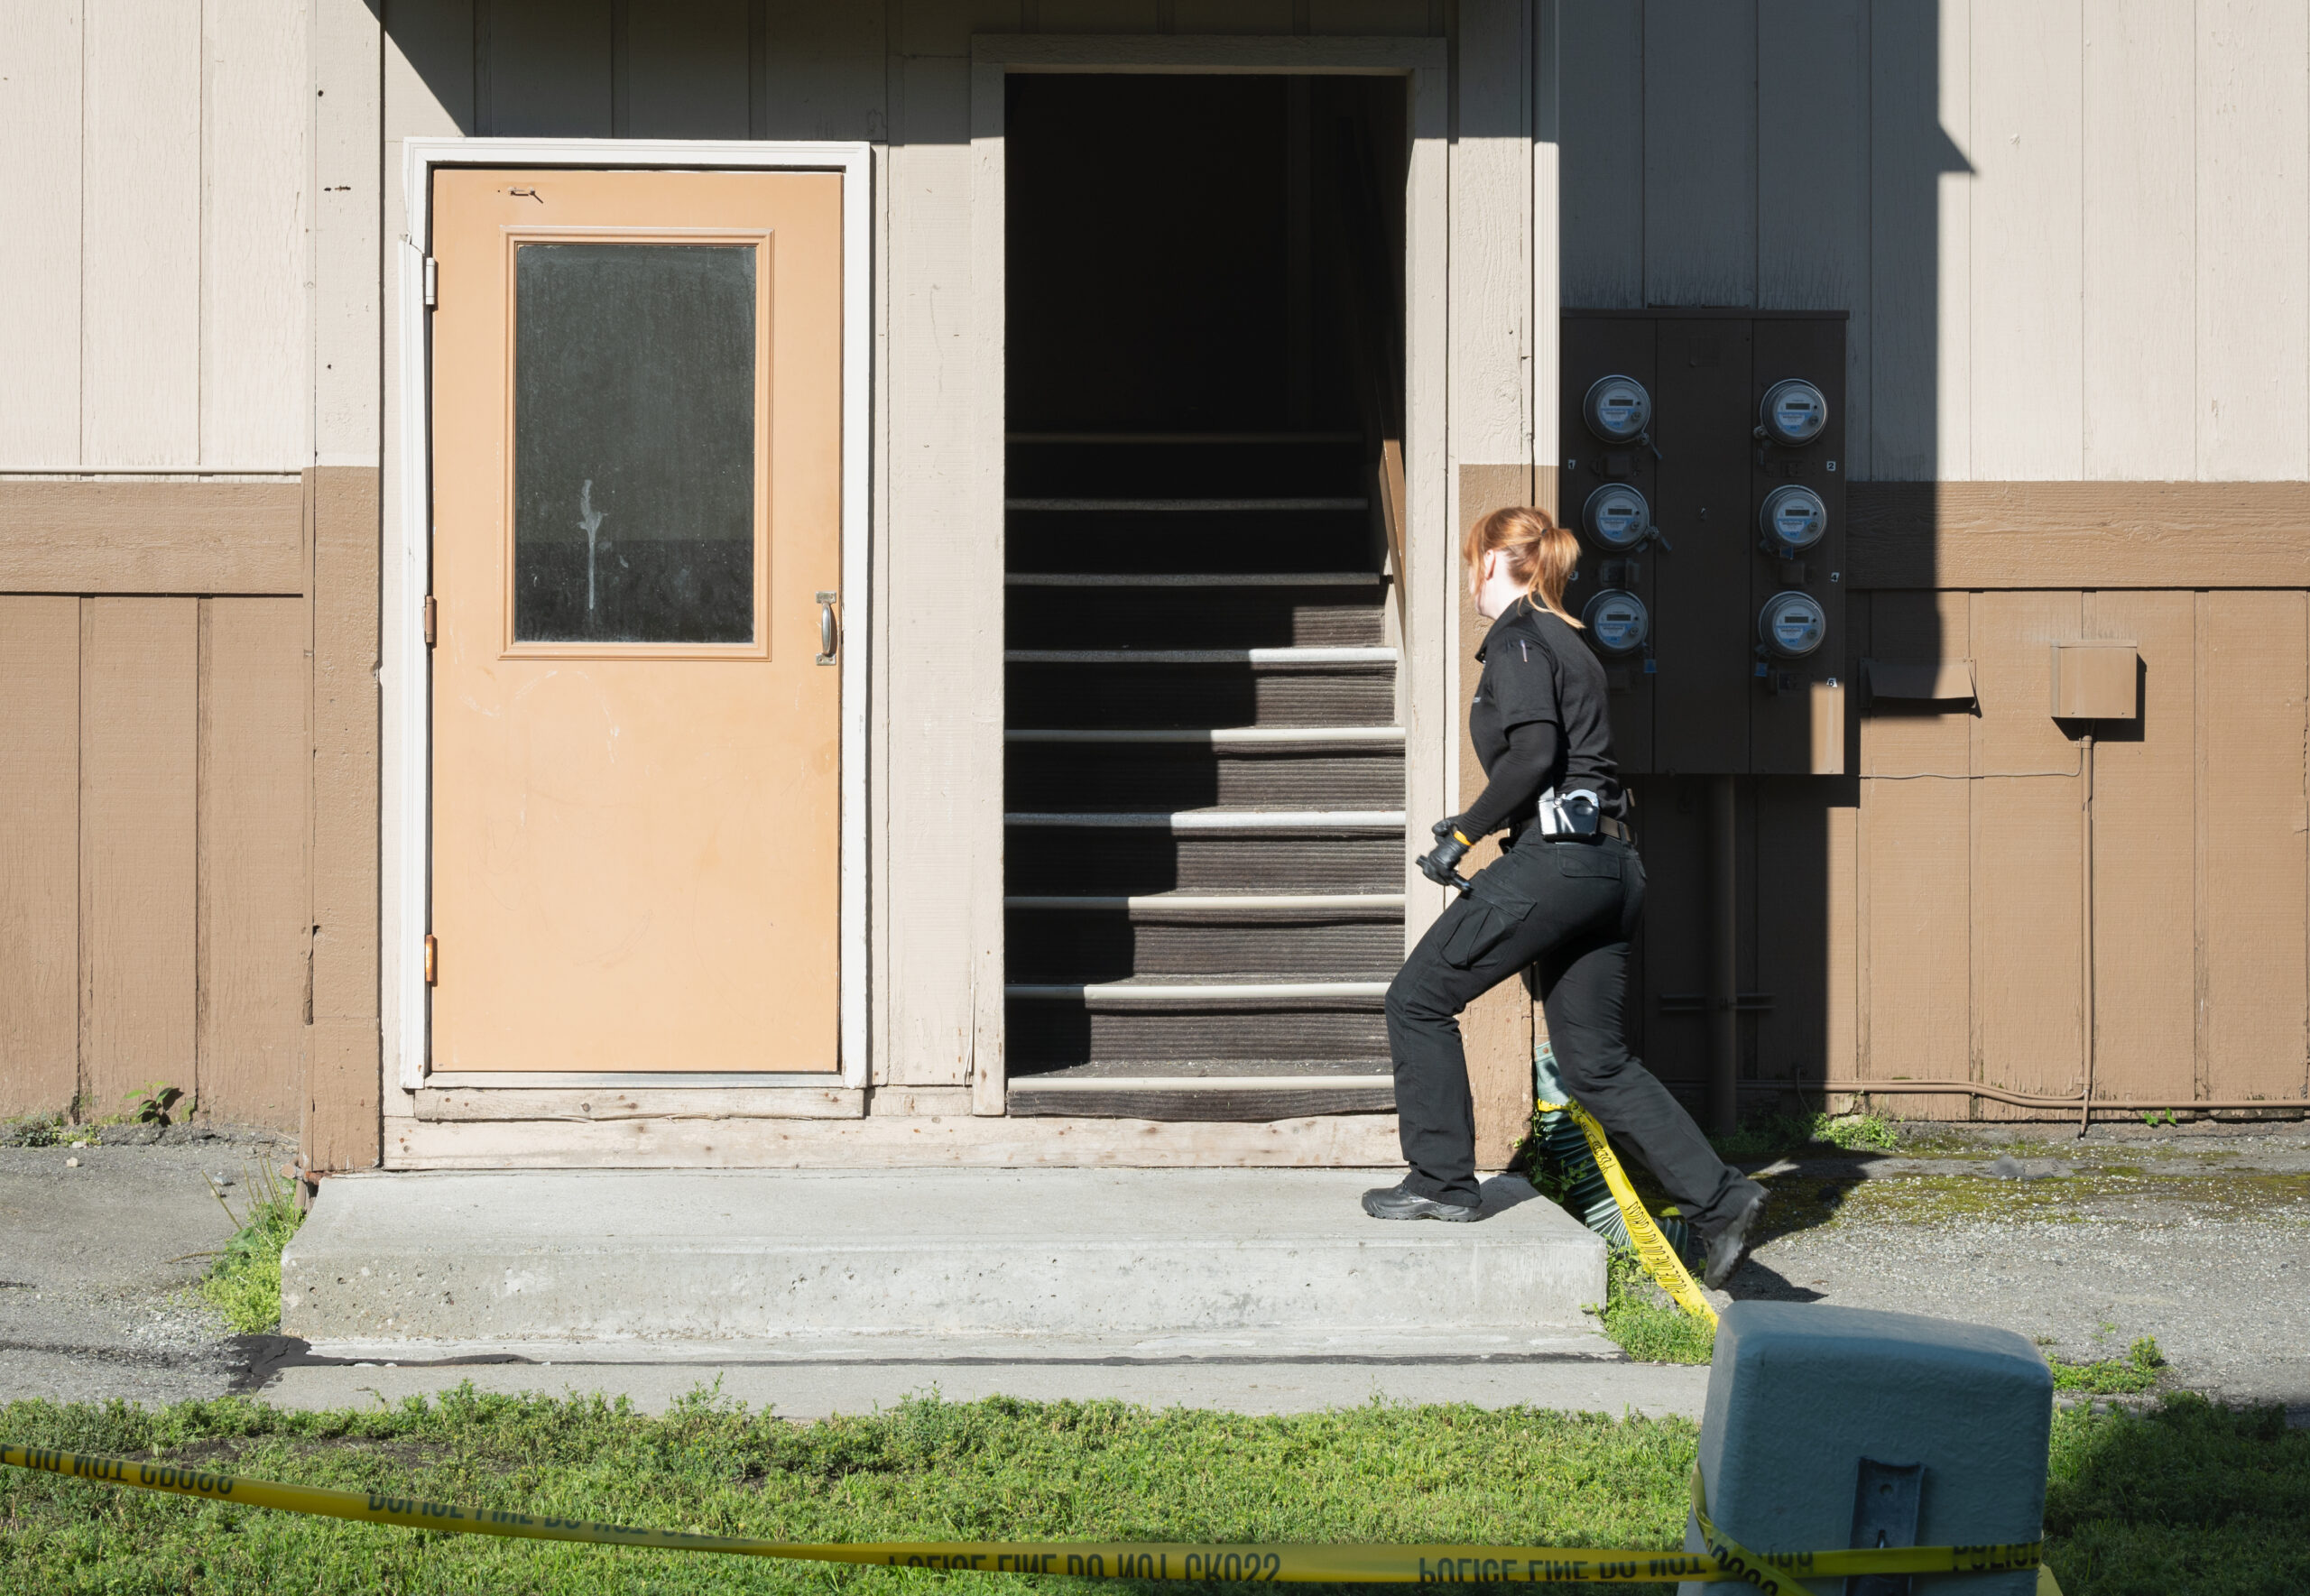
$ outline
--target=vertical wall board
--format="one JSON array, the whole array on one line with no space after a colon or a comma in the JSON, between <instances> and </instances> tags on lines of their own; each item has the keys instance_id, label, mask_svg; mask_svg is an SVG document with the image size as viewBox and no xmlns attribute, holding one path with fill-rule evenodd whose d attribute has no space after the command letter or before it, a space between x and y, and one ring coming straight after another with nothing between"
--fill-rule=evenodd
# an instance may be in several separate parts
<instances>
[{"instance_id":1,"label":"vertical wall board","mask_svg":"<svg viewBox=\"0 0 2310 1596\"><path fill-rule=\"evenodd\" d=\"M1753 7L1705 0L1646 0L1643 7L1644 303L1673 306L1745 306L1756 303L1756 16Z\"/></svg>"},{"instance_id":2,"label":"vertical wall board","mask_svg":"<svg viewBox=\"0 0 2310 1596\"><path fill-rule=\"evenodd\" d=\"M1533 1004L1522 981L1511 981L1477 998L1462 1016L1461 1028L1475 1110L1479 1167L1502 1168L1529 1126L1532 1103ZM1529 466L1463 465L1457 475L1458 524L1465 529L1495 509L1533 502L1533 477ZM1460 677L1456 700L1465 702L1472 695L1478 666L1473 658L1490 629L1462 585L1458 591L1455 648ZM1455 813L1466 809L1484 789L1485 776L1467 737L1456 733L1457 762L1450 807ZM1482 839L1462 872L1469 875L1499 857L1497 839Z\"/></svg>"},{"instance_id":3,"label":"vertical wall board","mask_svg":"<svg viewBox=\"0 0 2310 1596\"><path fill-rule=\"evenodd\" d=\"M1457 125L1448 151L1450 198L1448 400L1454 457L1461 462L1529 464L1531 458L1530 268L1535 221L1527 209L1530 190L1529 41L1522 0L1463 0L1459 9L1456 93Z\"/></svg>"},{"instance_id":4,"label":"vertical wall board","mask_svg":"<svg viewBox=\"0 0 2310 1596\"><path fill-rule=\"evenodd\" d=\"M881 140L888 137L885 14L882 0L818 0L810 5L772 4L768 14L766 100L767 129L761 136L772 138Z\"/></svg>"},{"instance_id":5,"label":"vertical wall board","mask_svg":"<svg viewBox=\"0 0 2310 1596\"><path fill-rule=\"evenodd\" d=\"M214 1119L296 1130L300 1127L308 906L305 846L308 682L305 603L301 598L203 599L199 764L198 1082L202 1110Z\"/></svg>"},{"instance_id":6,"label":"vertical wall board","mask_svg":"<svg viewBox=\"0 0 2310 1596\"><path fill-rule=\"evenodd\" d=\"M202 136L206 196L201 225L200 460L215 467L298 469L309 460L310 339L308 327L312 171L309 134L314 113L307 0L206 0Z\"/></svg>"},{"instance_id":7,"label":"vertical wall board","mask_svg":"<svg viewBox=\"0 0 2310 1596\"><path fill-rule=\"evenodd\" d=\"M1308 0L1308 32L1321 36L1428 36L1441 33L1437 6L1428 0Z\"/></svg>"},{"instance_id":8,"label":"vertical wall board","mask_svg":"<svg viewBox=\"0 0 2310 1596\"><path fill-rule=\"evenodd\" d=\"M0 1116L60 1110L71 1105L77 1087L78 1019L80 599L69 596L0 596Z\"/></svg>"},{"instance_id":9,"label":"vertical wall board","mask_svg":"<svg viewBox=\"0 0 2310 1596\"><path fill-rule=\"evenodd\" d=\"M1163 8L1160 0L1040 0L1039 32L1064 34L1094 34L1111 33L1151 34L1163 31L1160 25Z\"/></svg>"},{"instance_id":10,"label":"vertical wall board","mask_svg":"<svg viewBox=\"0 0 2310 1596\"><path fill-rule=\"evenodd\" d=\"M367 0L314 0L311 26L315 98L313 107L312 385L313 460L325 465L378 465L384 411L381 411L381 185L398 190L398 161L381 161L383 35L381 20ZM393 278L388 272L383 281L389 295Z\"/></svg>"},{"instance_id":11,"label":"vertical wall board","mask_svg":"<svg viewBox=\"0 0 2310 1596\"><path fill-rule=\"evenodd\" d=\"M983 870L1000 871L999 857L980 863L942 841L961 823L972 836L984 836L1000 806L1002 549L974 547L950 531L972 522L973 411L968 315L971 303L971 69L967 60L919 57L901 64L903 119L890 152L888 411L891 498L882 533L892 578L879 608L889 620L889 648L876 669L889 706L889 764L913 775L887 792L889 863L877 898L890 931L886 1021L880 1047L892 1084L962 1086L970 1084L979 913L985 895Z\"/></svg>"},{"instance_id":12,"label":"vertical wall board","mask_svg":"<svg viewBox=\"0 0 2310 1596\"><path fill-rule=\"evenodd\" d=\"M1240 33L1291 34L1295 0L1173 0L1171 31L1182 34L1219 34Z\"/></svg>"},{"instance_id":13,"label":"vertical wall board","mask_svg":"<svg viewBox=\"0 0 2310 1596\"><path fill-rule=\"evenodd\" d=\"M82 464L92 468L170 468L199 464L200 408L202 64L200 9L177 0L87 0L80 231L82 253Z\"/></svg>"},{"instance_id":14,"label":"vertical wall board","mask_svg":"<svg viewBox=\"0 0 2310 1596\"><path fill-rule=\"evenodd\" d=\"M2084 474L2091 479L2187 480L2195 474L2195 209L2193 8L2161 0L2085 0L2083 65L2084 185L2083 319Z\"/></svg>"},{"instance_id":15,"label":"vertical wall board","mask_svg":"<svg viewBox=\"0 0 2310 1596\"><path fill-rule=\"evenodd\" d=\"M1973 186L1971 254L1972 415L1971 475L1974 479L2071 480L2082 475L2082 42L2080 19L2073 7L2025 5L1977 6L1972 20L1971 152L1978 172Z\"/></svg>"},{"instance_id":16,"label":"vertical wall board","mask_svg":"<svg viewBox=\"0 0 2310 1596\"><path fill-rule=\"evenodd\" d=\"M1832 951L1833 796L1844 783L1807 779L1765 777L1754 781L1754 912L1745 935L1756 967L1750 990L1770 994L1773 1005L1756 1017L1757 1076L1808 1085L1818 1080L1829 1048L1831 988L1835 964Z\"/></svg>"},{"instance_id":17,"label":"vertical wall board","mask_svg":"<svg viewBox=\"0 0 2310 1596\"><path fill-rule=\"evenodd\" d=\"M1960 4L1920 5L1910 0L1872 0L1871 11L1871 441L1867 457L1878 480L1963 479L1970 475L1970 161L1964 151L1970 114L1970 7Z\"/></svg>"},{"instance_id":18,"label":"vertical wall board","mask_svg":"<svg viewBox=\"0 0 2310 1596\"><path fill-rule=\"evenodd\" d=\"M1971 771L1972 706L1910 704L1871 699L1866 678L1855 684L1863 706L1860 734L1861 772L1864 777L1963 776ZM1966 593L1886 592L1868 594L1871 659L1898 663L1921 664L1970 658L1970 597Z\"/></svg>"},{"instance_id":19,"label":"vertical wall board","mask_svg":"<svg viewBox=\"0 0 2310 1596\"><path fill-rule=\"evenodd\" d=\"M622 62L625 118L621 136L642 138L699 138L742 139L749 136L749 63L747 47L751 0L683 0L679 4L647 4L627 6Z\"/></svg>"},{"instance_id":20,"label":"vertical wall board","mask_svg":"<svg viewBox=\"0 0 2310 1596\"><path fill-rule=\"evenodd\" d=\"M1021 0L901 0L890 48L900 58L935 56L966 57L970 52L972 35L984 32L1014 32L1021 30ZM893 106L894 128L898 110Z\"/></svg>"},{"instance_id":21,"label":"vertical wall board","mask_svg":"<svg viewBox=\"0 0 2310 1596\"><path fill-rule=\"evenodd\" d=\"M2200 742L2203 783L2205 918L2201 927L2206 1094L2222 1098L2260 1096L2299 1103L2305 1091L2305 595L2298 592L2212 592L2200 613Z\"/></svg>"},{"instance_id":22,"label":"vertical wall board","mask_svg":"<svg viewBox=\"0 0 2310 1596\"><path fill-rule=\"evenodd\" d=\"M1758 119L1758 305L1767 309L1845 309L1855 313L1844 330L1845 383L1842 473L1865 479L1871 475L1869 371L1871 280L1870 51L1868 9L1846 0L1760 0L1757 10L1756 93L1760 110Z\"/></svg>"},{"instance_id":23,"label":"vertical wall board","mask_svg":"<svg viewBox=\"0 0 2310 1596\"><path fill-rule=\"evenodd\" d=\"M1842 779L1832 784L1834 796L1827 804L1825 844L1826 869L1825 918L1826 928L1823 964L1825 1016L1822 1067L1825 1078L1851 1080L1859 1075L1860 980L1861 971L1859 939L1858 782Z\"/></svg>"},{"instance_id":24,"label":"vertical wall board","mask_svg":"<svg viewBox=\"0 0 2310 1596\"><path fill-rule=\"evenodd\" d=\"M1864 780L1861 784L1860 868L1865 882L1864 962L1866 1028L1860 1078L1890 1083L1902 1077L1964 1080L1969 1074L1969 1041L1964 1019L1970 1013L1972 971L1969 932L1969 781L1924 777L1911 780ZM1945 1096L1874 1095L1878 1111L1906 1117L1958 1118L1966 1112Z\"/></svg>"},{"instance_id":25,"label":"vertical wall board","mask_svg":"<svg viewBox=\"0 0 2310 1596\"><path fill-rule=\"evenodd\" d=\"M612 0L476 0L476 97L481 132L498 136L613 136L613 91Z\"/></svg>"},{"instance_id":26,"label":"vertical wall board","mask_svg":"<svg viewBox=\"0 0 2310 1596\"><path fill-rule=\"evenodd\" d=\"M0 278L19 307L38 307L38 313L0 316L0 369L10 376L0 387L0 468L67 468L80 462L82 107L83 18L81 0L14 0L0 15L0 194L5 194L5 226L0 226Z\"/></svg>"},{"instance_id":27,"label":"vertical wall board","mask_svg":"<svg viewBox=\"0 0 2310 1596\"><path fill-rule=\"evenodd\" d=\"M2091 595L2087 635L2133 641L2140 655L2141 700L2137 725L2104 724L2094 755L2094 927L2097 1101L2170 1100L2193 1094L2194 966L2194 596L2189 593L2105 591Z\"/></svg>"},{"instance_id":28,"label":"vertical wall board","mask_svg":"<svg viewBox=\"0 0 2310 1596\"><path fill-rule=\"evenodd\" d=\"M2082 1087L2082 818L2079 783L2056 777L1990 777L1964 784L1972 796L1972 1077L2017 1092L2051 1095L2074 1094ZM1975 1117L1985 1119L2028 1117L2034 1112L1982 1099Z\"/></svg>"},{"instance_id":29,"label":"vertical wall board","mask_svg":"<svg viewBox=\"0 0 2310 1596\"><path fill-rule=\"evenodd\" d=\"M402 231L398 140L411 136L442 136L481 132L476 100L476 31L474 13L477 0L393 0L391 26L384 35L384 91L387 169L396 174L388 184L388 236Z\"/></svg>"},{"instance_id":30,"label":"vertical wall board","mask_svg":"<svg viewBox=\"0 0 2310 1596\"><path fill-rule=\"evenodd\" d=\"M379 1157L379 474L372 469L322 467L312 472L311 850L312 1022L316 1035L308 1038L303 1155L316 1169L372 1167ZM402 937L421 936L423 927L396 927Z\"/></svg>"},{"instance_id":31,"label":"vertical wall board","mask_svg":"<svg viewBox=\"0 0 2310 1596\"><path fill-rule=\"evenodd\" d=\"M195 1084L196 912L195 908L198 622L194 598L94 598L83 601L80 748L80 958L81 1093L86 1114L119 1112L131 1091L158 1080L190 1092Z\"/></svg>"},{"instance_id":32,"label":"vertical wall board","mask_svg":"<svg viewBox=\"0 0 2310 1596\"><path fill-rule=\"evenodd\" d=\"M1639 820L1647 889L1643 934L1642 981L1631 983L1630 1008L1641 1010L1642 1047L1648 1066L1662 1078L1704 1090L1709 1071L1706 1016L1683 1002L1664 1010L1663 997L1688 999L1707 990L1708 864L1705 837L1709 798L1707 779L1661 777L1642 783Z\"/></svg>"},{"instance_id":33,"label":"vertical wall board","mask_svg":"<svg viewBox=\"0 0 2310 1596\"><path fill-rule=\"evenodd\" d=\"M1561 263L1563 303L1567 307L1633 309L1645 304L1644 110L1644 9L1637 5L1574 5L1560 7L1560 82Z\"/></svg>"},{"instance_id":34,"label":"vertical wall board","mask_svg":"<svg viewBox=\"0 0 2310 1596\"><path fill-rule=\"evenodd\" d=\"M1976 776L2075 775L2080 753L2064 724L2051 717L2051 644L2082 636L2081 595L2074 591L1980 591L1970 595L1969 643L1979 692L1978 712L1971 723L1971 772Z\"/></svg>"},{"instance_id":35,"label":"vertical wall board","mask_svg":"<svg viewBox=\"0 0 2310 1596\"><path fill-rule=\"evenodd\" d=\"M2310 277L2310 8L2295 0L2203 0L2196 7L2197 477L2211 480L2310 477L2310 298L2302 289Z\"/></svg>"}]
</instances>

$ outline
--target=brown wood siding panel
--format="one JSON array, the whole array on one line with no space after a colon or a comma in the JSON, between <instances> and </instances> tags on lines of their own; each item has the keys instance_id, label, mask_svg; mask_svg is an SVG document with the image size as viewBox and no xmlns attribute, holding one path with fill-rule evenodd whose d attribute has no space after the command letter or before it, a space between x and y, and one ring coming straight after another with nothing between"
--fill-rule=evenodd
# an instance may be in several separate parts
<instances>
[{"instance_id":1,"label":"brown wood siding panel","mask_svg":"<svg viewBox=\"0 0 2310 1596\"><path fill-rule=\"evenodd\" d=\"M300 598L204 600L200 710L199 1086L203 1111L217 1119L296 1131L300 1127L307 948L306 817L307 608Z\"/></svg>"},{"instance_id":2,"label":"brown wood siding panel","mask_svg":"<svg viewBox=\"0 0 2310 1596\"><path fill-rule=\"evenodd\" d=\"M377 1163L380 1145L380 1038L378 1017L379 826L378 567L379 479L373 468L324 467L310 473L314 548L311 819L312 1036L308 1038L304 1149L311 1167L326 1169L368 1167Z\"/></svg>"},{"instance_id":3,"label":"brown wood siding panel","mask_svg":"<svg viewBox=\"0 0 2310 1596\"><path fill-rule=\"evenodd\" d=\"M158 1080L190 1092L195 1083L196 939L195 861L197 760L197 599L95 597L83 601L80 793L80 953L81 1092L86 1113L119 1112L131 1091Z\"/></svg>"},{"instance_id":4,"label":"brown wood siding panel","mask_svg":"<svg viewBox=\"0 0 2310 1596\"><path fill-rule=\"evenodd\" d=\"M1707 988L1708 880L1706 824L1709 796L1706 778L1637 778L1640 845L1647 881L1645 912L1629 995L1631 1045L1663 1080L1689 1084L1696 1093L1705 1090L1708 1064L1705 1017L1691 1011L1663 1012L1661 997L1704 992Z\"/></svg>"},{"instance_id":5,"label":"brown wood siding panel","mask_svg":"<svg viewBox=\"0 0 2310 1596\"><path fill-rule=\"evenodd\" d=\"M1972 959L1971 1078L2025 1093L2072 1094L2082 1084L2081 972L2082 826L2078 783L2056 777L1988 777L1964 784L1970 792ZM1974 1116L1982 1119L2026 1118L2035 1112L1980 1099Z\"/></svg>"},{"instance_id":6,"label":"brown wood siding panel","mask_svg":"<svg viewBox=\"0 0 2310 1596\"><path fill-rule=\"evenodd\" d=\"M1869 701L1864 681L1855 697L1862 706L1860 728L1861 772L1864 777L1964 776L1971 772L1972 706ZM1871 595L1868 600L1871 658L1899 663L1925 663L1971 657L1971 604L1966 594L1894 592Z\"/></svg>"},{"instance_id":7,"label":"brown wood siding panel","mask_svg":"<svg viewBox=\"0 0 2310 1596\"><path fill-rule=\"evenodd\" d=\"M41 481L0 479L0 591L91 594L297 594L302 590L301 488L297 482L174 482Z\"/></svg>"},{"instance_id":8,"label":"brown wood siding panel","mask_svg":"<svg viewBox=\"0 0 2310 1596\"><path fill-rule=\"evenodd\" d=\"M1968 1078L1970 1052L1964 1019L1971 1013L1969 781L1930 778L1862 782L1860 815L1866 1010L1861 1078L1884 1082L1901 1076L1945 1080ZM1947 1098L1894 1094L1876 1098L1880 1110L1911 1118L1957 1114Z\"/></svg>"},{"instance_id":9,"label":"brown wood siding panel","mask_svg":"<svg viewBox=\"0 0 2310 1596\"><path fill-rule=\"evenodd\" d=\"M1978 777L2074 775L2079 770L2079 752L2061 724L2051 718L2051 644L2081 636L2081 595L2075 592L1982 592L1971 595L1968 632L1979 701L1971 723L1971 773Z\"/></svg>"},{"instance_id":10,"label":"brown wood siding panel","mask_svg":"<svg viewBox=\"0 0 2310 1596\"><path fill-rule=\"evenodd\" d=\"M2212 593L2199 598L2198 738L2203 824L2201 1077L2205 1095L2217 1098L2263 1096L2300 1103L2305 1088L2305 595L2298 593Z\"/></svg>"},{"instance_id":11,"label":"brown wood siding panel","mask_svg":"<svg viewBox=\"0 0 2310 1596\"><path fill-rule=\"evenodd\" d=\"M1755 966L1751 989L1770 994L1774 1002L1756 1018L1756 1077L1808 1083L1819 1079L1822 1062L1829 1053L1830 992L1836 964L1833 950L1832 876L1834 862L1830 831L1838 812L1828 800L1838 783L1797 778L1761 778L1753 784L1754 913L1744 936Z\"/></svg>"},{"instance_id":12,"label":"brown wood siding panel","mask_svg":"<svg viewBox=\"0 0 2310 1596\"><path fill-rule=\"evenodd\" d=\"M1853 483L1849 490L1848 581L1862 588L2081 588L2310 586L2310 482L1983 482Z\"/></svg>"},{"instance_id":13,"label":"brown wood siding panel","mask_svg":"<svg viewBox=\"0 0 2310 1596\"><path fill-rule=\"evenodd\" d=\"M78 872L80 602L70 597L18 596L0 601L0 1116L57 1111L70 1106L78 1085Z\"/></svg>"},{"instance_id":14,"label":"brown wood siding panel","mask_svg":"<svg viewBox=\"0 0 2310 1596\"><path fill-rule=\"evenodd\" d=\"M2091 595L2086 635L2134 641L2141 658L2142 700L2137 726L2104 725L2094 756L2094 911L2097 1102L2188 1097L2194 1089L2195 945L2194 919L2194 595L2187 593L2114 592Z\"/></svg>"}]
</instances>

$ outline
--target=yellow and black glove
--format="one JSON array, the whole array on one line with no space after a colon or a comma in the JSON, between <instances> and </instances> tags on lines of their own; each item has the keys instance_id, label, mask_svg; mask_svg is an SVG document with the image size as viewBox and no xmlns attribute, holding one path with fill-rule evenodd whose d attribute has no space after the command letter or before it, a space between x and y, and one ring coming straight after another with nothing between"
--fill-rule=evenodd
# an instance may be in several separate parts
<instances>
[{"instance_id":1,"label":"yellow and black glove","mask_svg":"<svg viewBox=\"0 0 2310 1596\"><path fill-rule=\"evenodd\" d=\"M1432 829L1437 844L1430 852L1418 859L1418 865L1424 875L1441 885L1451 886L1464 891L1468 888L1466 880L1457 874L1456 866L1474 844L1458 830L1458 817L1453 816L1437 822Z\"/></svg>"}]
</instances>

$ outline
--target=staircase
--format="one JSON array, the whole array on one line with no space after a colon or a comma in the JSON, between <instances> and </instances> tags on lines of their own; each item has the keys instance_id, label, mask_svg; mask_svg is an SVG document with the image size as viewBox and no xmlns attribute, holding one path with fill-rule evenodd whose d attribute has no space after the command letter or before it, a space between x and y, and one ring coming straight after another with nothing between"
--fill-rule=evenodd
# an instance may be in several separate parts
<instances>
[{"instance_id":1,"label":"staircase","mask_svg":"<svg viewBox=\"0 0 2310 1596\"><path fill-rule=\"evenodd\" d=\"M1015 434L1009 445L1006 781L1007 1061L1011 1114L1251 1121L1393 1109L1381 1000L1403 951L1404 741L1395 717L1397 651L1384 642L1386 585L1358 438L1342 435L1182 436Z\"/></svg>"}]
</instances>

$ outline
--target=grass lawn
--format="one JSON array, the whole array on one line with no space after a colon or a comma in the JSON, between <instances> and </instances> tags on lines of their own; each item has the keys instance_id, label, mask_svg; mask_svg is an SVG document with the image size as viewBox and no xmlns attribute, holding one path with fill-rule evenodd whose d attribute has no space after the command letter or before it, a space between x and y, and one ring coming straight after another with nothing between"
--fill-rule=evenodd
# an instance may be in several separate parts
<instances>
[{"instance_id":1,"label":"grass lawn","mask_svg":"<svg viewBox=\"0 0 2310 1596\"><path fill-rule=\"evenodd\" d=\"M161 1411L25 1403L0 1409L0 1435L21 1444L173 1459L259 1477L644 1525L788 1539L964 1538L1444 1541L1669 1547L1679 1545L1696 1429L1690 1423L1456 1407L1381 1407L1279 1419L1096 1404L911 1402L893 1412L799 1426L699 1398L659 1419L603 1405L465 1394L389 1409L301 1416L229 1399ZM1113 1589L1085 1581L933 1574L440 1536L238 1508L0 1469L0 1591L642 1593L919 1590L938 1581L1013 1591L1032 1584ZM2226 1595L2310 1590L2310 1433L2287 1431L2277 1413L2231 1413L2184 1397L2148 1415L2058 1415L2048 1518L2053 1560L2069 1596Z\"/></svg>"}]
</instances>

